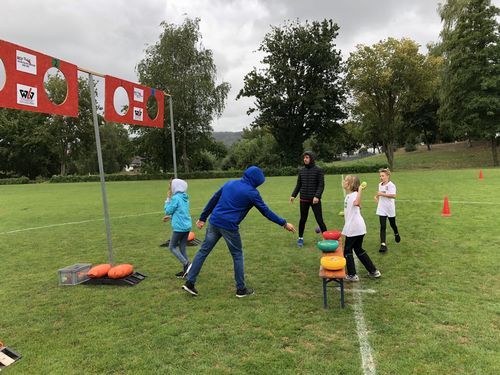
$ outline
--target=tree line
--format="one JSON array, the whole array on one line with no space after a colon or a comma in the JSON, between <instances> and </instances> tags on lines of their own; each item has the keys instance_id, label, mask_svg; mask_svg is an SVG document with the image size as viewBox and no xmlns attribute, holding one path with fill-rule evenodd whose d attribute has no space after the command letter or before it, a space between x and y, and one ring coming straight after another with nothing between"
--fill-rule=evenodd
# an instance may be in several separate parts
<instances>
[{"instance_id":1,"label":"tree line","mask_svg":"<svg viewBox=\"0 0 500 375\"><path fill-rule=\"evenodd\" d=\"M422 53L418 44L410 39L388 38L372 45L358 45L345 61L335 43L341 29L333 20L305 21L287 21L283 25L271 27L258 48L264 55L260 68L254 68L244 76L244 85L236 98L253 97L253 105L246 111L255 118L244 132L241 140L229 147L213 139L211 122L223 113L230 87L227 82L217 83L217 71L212 51L203 46L198 19L186 19L179 25L163 22L159 40L145 50L145 56L136 66L139 82L172 94L177 155L180 171L244 168L252 163L266 167L296 166L304 148L313 149L322 161L332 161L363 146L377 148L386 155L388 166L393 167L395 149L404 146L409 151L422 141L430 151L432 143L459 140L488 140L491 145L493 165L498 166L497 150L500 133L499 9L488 0L448 0L437 9L443 24L439 42L427 45L427 53ZM0 109L0 177L20 176L45 177L55 175L97 173L88 82L79 79L79 119ZM105 123L100 117L105 167L107 173L120 172L133 156L140 156L144 163L144 171L172 171L172 154L169 116L165 116L164 130ZM55 99L64 94L64 86L56 76L46 82L47 93ZM165 104L165 114L169 113L168 100Z\"/></svg>"}]
</instances>

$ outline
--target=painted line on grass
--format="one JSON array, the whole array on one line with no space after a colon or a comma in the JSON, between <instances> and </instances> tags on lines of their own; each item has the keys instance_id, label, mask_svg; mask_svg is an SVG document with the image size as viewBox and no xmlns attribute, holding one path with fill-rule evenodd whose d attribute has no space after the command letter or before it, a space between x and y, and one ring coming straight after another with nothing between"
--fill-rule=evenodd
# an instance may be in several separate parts
<instances>
[{"instance_id":1,"label":"painted line on grass","mask_svg":"<svg viewBox=\"0 0 500 375\"><path fill-rule=\"evenodd\" d=\"M355 302L353 307L354 311L354 315L359 343L360 347L360 351L362 363L363 375L375 375L376 373L375 363L373 359L372 353L372 349L369 343L368 336L368 332L365 321L363 312L361 290L357 289L353 289L354 302Z\"/></svg>"},{"instance_id":2,"label":"painted line on grass","mask_svg":"<svg viewBox=\"0 0 500 375\"><path fill-rule=\"evenodd\" d=\"M480 205L500 205L500 202L487 202L467 201L463 201L449 200L449 203L463 204ZM441 203L443 202L442 198L441 200L422 200L402 199L397 199L397 202L407 202L414 203L412 202L421 203Z\"/></svg>"},{"instance_id":3,"label":"painted line on grass","mask_svg":"<svg viewBox=\"0 0 500 375\"><path fill-rule=\"evenodd\" d=\"M344 291L347 292L351 292L372 294L376 293L376 290L372 289L346 289L345 287ZM335 289L340 290L340 287L335 287Z\"/></svg>"},{"instance_id":4,"label":"painted line on grass","mask_svg":"<svg viewBox=\"0 0 500 375\"><path fill-rule=\"evenodd\" d=\"M87 223L91 222L104 221L104 218L97 219L93 219L71 222L52 224L43 226L26 228L8 231L4 232L0 232L0 235L17 233L22 232L50 228L63 226L70 225L74 225ZM109 218L112 220L115 219L120 219L133 217L137 217L149 215L162 213L162 211L155 211L157 212L152 212L139 214L118 216Z\"/></svg>"}]
</instances>

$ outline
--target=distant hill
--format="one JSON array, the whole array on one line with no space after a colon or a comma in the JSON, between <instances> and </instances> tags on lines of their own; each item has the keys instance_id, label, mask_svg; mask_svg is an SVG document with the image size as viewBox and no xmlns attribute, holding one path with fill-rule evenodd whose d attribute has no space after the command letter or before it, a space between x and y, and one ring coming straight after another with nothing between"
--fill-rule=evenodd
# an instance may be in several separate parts
<instances>
[{"instance_id":1,"label":"distant hill","mask_svg":"<svg viewBox=\"0 0 500 375\"><path fill-rule=\"evenodd\" d=\"M242 131L238 131L240 132L213 132L213 136L215 140L223 142L228 148L230 146L241 139L242 135Z\"/></svg>"}]
</instances>

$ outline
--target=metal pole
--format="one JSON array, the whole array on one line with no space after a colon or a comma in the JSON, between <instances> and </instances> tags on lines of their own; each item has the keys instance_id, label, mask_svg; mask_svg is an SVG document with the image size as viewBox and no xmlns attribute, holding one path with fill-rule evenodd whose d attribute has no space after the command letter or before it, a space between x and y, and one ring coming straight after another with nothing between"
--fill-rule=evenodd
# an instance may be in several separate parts
<instances>
[{"instance_id":1,"label":"metal pole","mask_svg":"<svg viewBox=\"0 0 500 375\"><path fill-rule=\"evenodd\" d=\"M174 178L177 178L177 173L176 156L175 139L174 124L173 113L172 96L169 96L170 119L170 123L171 129L170 128L171 133L172 145L173 162L174 174Z\"/></svg>"},{"instance_id":2,"label":"metal pole","mask_svg":"<svg viewBox=\"0 0 500 375\"><path fill-rule=\"evenodd\" d=\"M110 225L108 208L106 191L103 164L100 137L97 116L95 95L94 88L94 83L93 76L91 72L89 72L89 86L91 98L93 121L96 141L96 145L98 161L100 177L103 206L106 229L108 248L109 263L113 266L113 258L112 245Z\"/></svg>"}]
</instances>

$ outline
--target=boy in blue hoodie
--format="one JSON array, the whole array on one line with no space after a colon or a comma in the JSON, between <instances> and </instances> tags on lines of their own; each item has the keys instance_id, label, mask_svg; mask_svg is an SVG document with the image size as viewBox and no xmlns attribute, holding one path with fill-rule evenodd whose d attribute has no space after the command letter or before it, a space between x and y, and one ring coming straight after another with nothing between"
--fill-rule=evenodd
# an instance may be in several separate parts
<instances>
[{"instance_id":1,"label":"boy in blue hoodie","mask_svg":"<svg viewBox=\"0 0 500 375\"><path fill-rule=\"evenodd\" d=\"M187 274L191 266L186 250L186 246L189 233L192 228L192 223L189 211L189 198L186 192L189 185L183 180L174 178L171 182L171 186L168 192L164 207L165 213L164 221L171 220L172 230L172 234L169 246L171 252L180 261L183 266L183 270L175 275L181 279Z\"/></svg>"},{"instance_id":2,"label":"boy in blue hoodie","mask_svg":"<svg viewBox=\"0 0 500 375\"><path fill-rule=\"evenodd\" d=\"M251 166L245 172L241 179L227 182L213 195L201 214L196 224L200 230L204 225L209 215L210 217L205 239L199 250L194 256L191 268L186 277L188 281L182 286L184 290L197 297L198 292L195 288L195 282L205 260L217 243L219 239L223 237L233 258L234 274L236 285L236 297L241 298L253 294L254 290L245 286L244 275L244 261L242 245L239 230L239 224L245 217L250 209L255 206L263 216L291 232L295 232L295 227L284 219L278 216L269 209L262 199L259 192L256 188L265 182L265 178L261 169L255 166Z\"/></svg>"}]
</instances>

